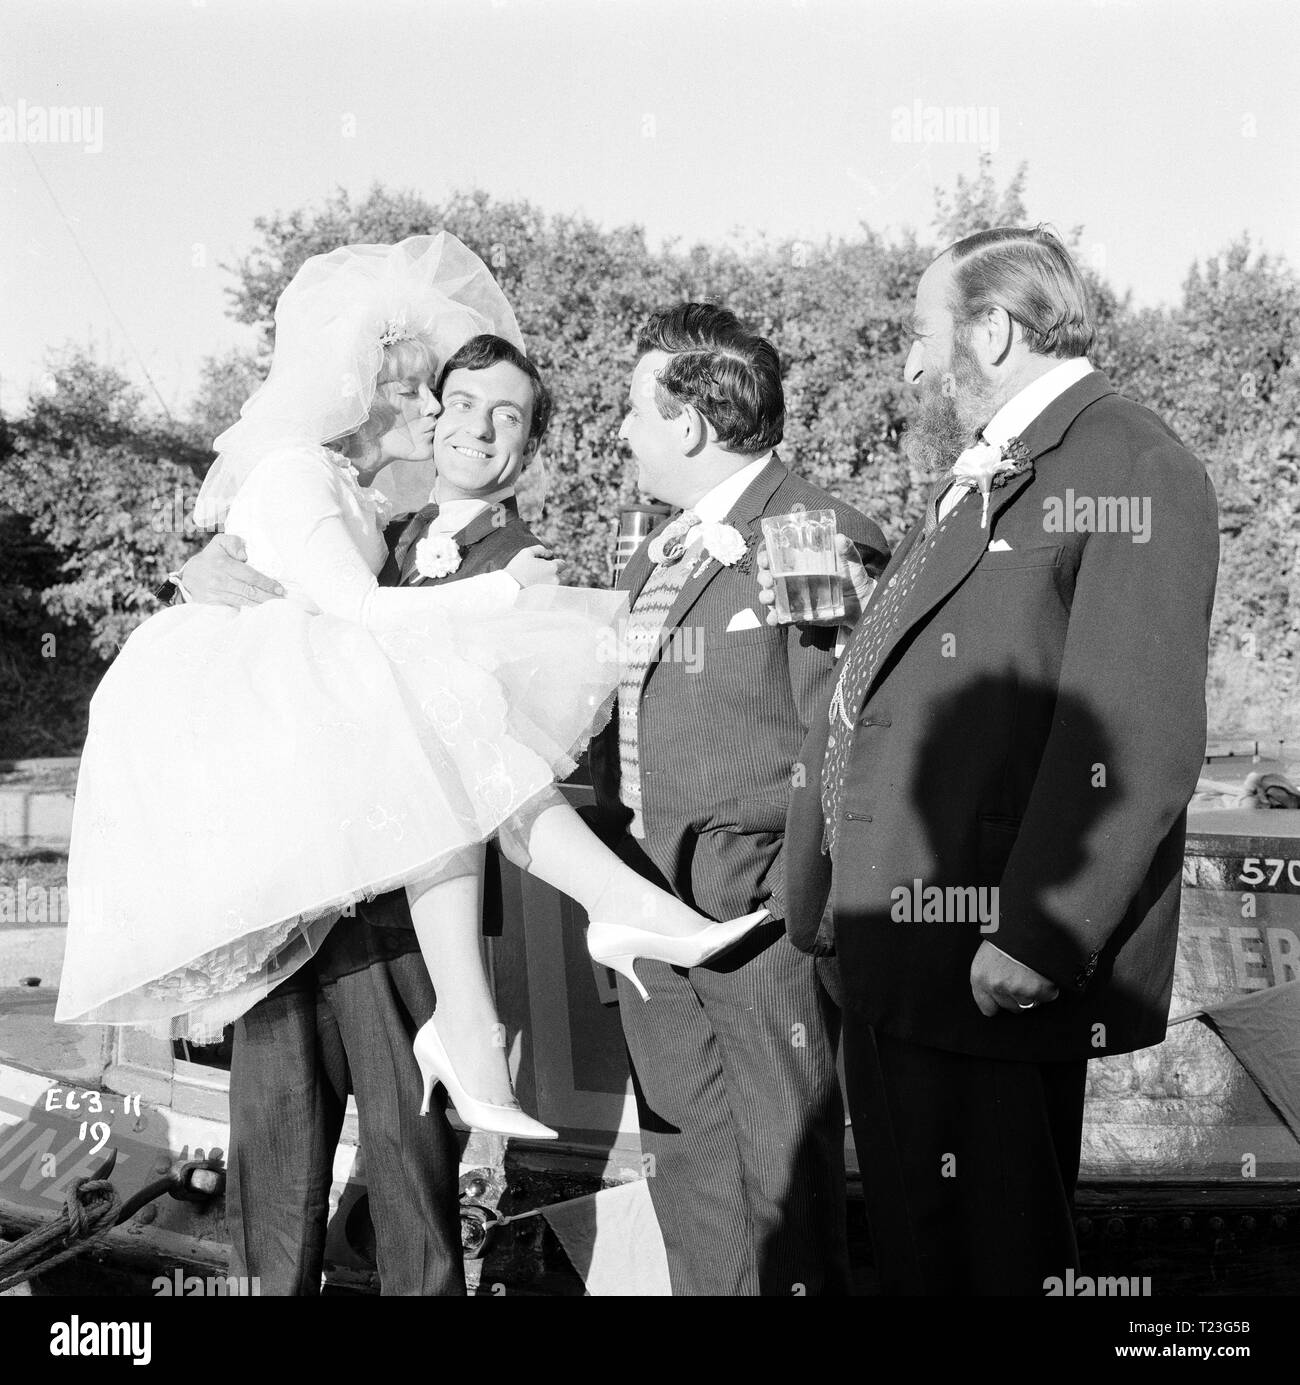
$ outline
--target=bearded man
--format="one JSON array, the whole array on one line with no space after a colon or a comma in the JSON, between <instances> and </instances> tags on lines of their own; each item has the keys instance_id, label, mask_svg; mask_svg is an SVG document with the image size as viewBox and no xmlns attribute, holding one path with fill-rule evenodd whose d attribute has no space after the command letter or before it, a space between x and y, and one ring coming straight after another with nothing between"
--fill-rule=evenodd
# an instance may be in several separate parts
<instances>
[{"instance_id":1,"label":"bearded man","mask_svg":"<svg viewBox=\"0 0 1300 1385\"><path fill-rule=\"evenodd\" d=\"M785 835L788 932L806 951L836 954L842 990L847 1088L878 1268L885 1293L1044 1293L1045 1281L1078 1266L1071 1204L1078 1170L1087 1060L1158 1044L1165 1034L1177 936L1185 815L1206 746L1205 669L1218 552L1216 498L1205 469L1153 413L1119 395L1085 357L1095 337L1084 282L1062 243L1044 229L996 228L967 237L938 256L919 282L906 376L919 404L908 447L912 460L939 477L923 517L899 545L853 635L803 751Z\"/></svg>"}]
</instances>

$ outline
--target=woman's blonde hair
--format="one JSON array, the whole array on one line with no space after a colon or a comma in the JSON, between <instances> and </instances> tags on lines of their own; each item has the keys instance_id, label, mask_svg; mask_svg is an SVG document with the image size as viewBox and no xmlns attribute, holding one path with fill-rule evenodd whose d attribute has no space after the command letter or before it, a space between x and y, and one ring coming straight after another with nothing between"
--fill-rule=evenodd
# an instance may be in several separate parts
<instances>
[{"instance_id":1,"label":"woman's blonde hair","mask_svg":"<svg viewBox=\"0 0 1300 1385\"><path fill-rule=\"evenodd\" d=\"M377 377L375 394L368 417L358 429L338 441L336 449L354 460L365 458L399 418L400 410L396 402L396 387L412 379L427 379L431 384L437 368L437 362L432 345L425 338L415 337L388 343L383 349L383 360Z\"/></svg>"}]
</instances>

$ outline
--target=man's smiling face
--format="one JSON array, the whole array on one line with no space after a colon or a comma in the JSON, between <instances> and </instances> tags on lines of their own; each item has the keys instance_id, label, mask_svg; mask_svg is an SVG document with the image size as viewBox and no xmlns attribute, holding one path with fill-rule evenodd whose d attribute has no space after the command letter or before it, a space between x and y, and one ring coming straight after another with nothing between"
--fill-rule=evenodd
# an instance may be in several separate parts
<instances>
[{"instance_id":1,"label":"man's smiling face","mask_svg":"<svg viewBox=\"0 0 1300 1385\"><path fill-rule=\"evenodd\" d=\"M534 399L532 382L522 370L505 360L482 369L456 369L443 381L442 410L434 431L434 456L438 472L440 493L452 491L466 497L483 498L514 484L536 448L529 440Z\"/></svg>"}]
</instances>

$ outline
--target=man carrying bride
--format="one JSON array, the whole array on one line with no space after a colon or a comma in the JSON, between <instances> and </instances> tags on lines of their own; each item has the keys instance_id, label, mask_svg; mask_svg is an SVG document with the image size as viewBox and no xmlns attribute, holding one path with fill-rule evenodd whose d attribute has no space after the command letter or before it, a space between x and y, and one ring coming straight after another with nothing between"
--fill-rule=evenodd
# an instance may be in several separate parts
<instances>
[{"instance_id":1,"label":"man carrying bride","mask_svg":"<svg viewBox=\"0 0 1300 1385\"><path fill-rule=\"evenodd\" d=\"M231 1081L238 1087L243 1038L300 1051L315 1027L315 1072L296 1071L258 1096L272 1124L267 1149L245 1142L232 1092L234 1222L245 1157L259 1159L280 1187L283 1216L261 1243L279 1246L274 1265L259 1264L233 1228L240 1268L282 1293L316 1291L334 1144L349 1072L358 1097L384 1292L456 1292L444 1211L422 1254L393 1234L414 1211L378 1171L401 1159L417 1110L393 1111L381 1072L419 1065L425 1103L439 1081L470 1123L539 1139L554 1134L517 1109L478 948L483 842L496 833L510 858L585 906L593 957L627 967L635 955L707 958L738 940L766 911L717 925L627 868L594 838L554 788L606 715L618 674L607 634L619 611L610 593L556 587L554 565L536 548L464 581L395 589L376 580L388 564L384 507L372 483L392 462L421 463L443 451L471 462L536 448L544 418L532 376L509 357L451 375L453 407L441 411L431 389L461 345L488 332L520 347L513 315L485 267L454 238L441 234L386 246L350 246L307 261L279 300L272 372L225 435L200 496L200 519L221 521L288 598L240 609L193 603L158 613L134 633L96 693L81 770L69 863L70 892L95 905L71 916L59 1019L141 1025L202 1040L243 1016ZM374 1033L358 988L321 973L307 986L314 1027L298 992L341 910L402 885L436 996L436 1011L397 1022L415 1051L408 1063L391 1023ZM417 569L448 576L462 556L452 535L427 535L417 543ZM308 1122L312 1147L286 1162L296 1122ZM438 1153L444 1210L455 1192L444 1144ZM348 976L385 984L366 960ZM275 1032L291 1012L299 1034ZM459 388L461 374L491 389Z\"/></svg>"}]
</instances>

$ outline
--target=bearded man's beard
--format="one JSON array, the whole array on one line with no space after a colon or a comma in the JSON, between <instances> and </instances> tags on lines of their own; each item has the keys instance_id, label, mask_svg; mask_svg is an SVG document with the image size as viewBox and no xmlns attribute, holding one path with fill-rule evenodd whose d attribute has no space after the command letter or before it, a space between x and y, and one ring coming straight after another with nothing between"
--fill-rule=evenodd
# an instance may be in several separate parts
<instances>
[{"instance_id":1,"label":"bearded man's beard","mask_svg":"<svg viewBox=\"0 0 1300 1385\"><path fill-rule=\"evenodd\" d=\"M924 475L934 478L948 471L961 453L975 443L977 431L988 422L996 410L991 383L986 379L968 342L959 332L954 339L950 371L939 377L930 372L923 376L918 399L902 439L902 450L913 467Z\"/></svg>"}]
</instances>

